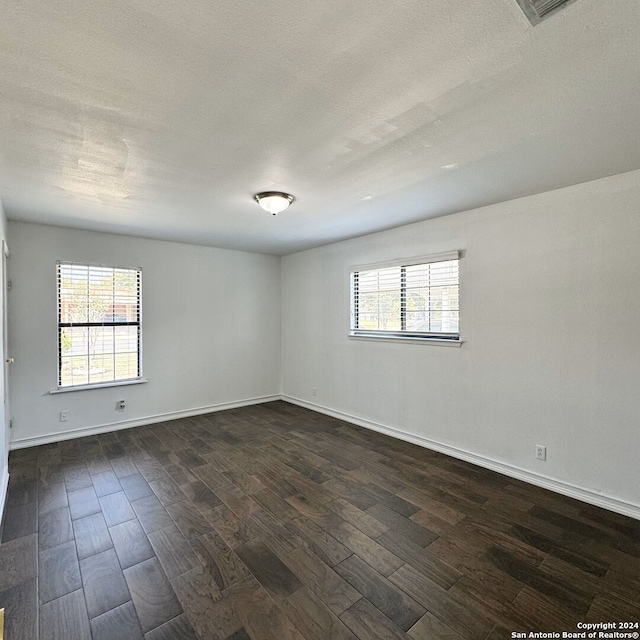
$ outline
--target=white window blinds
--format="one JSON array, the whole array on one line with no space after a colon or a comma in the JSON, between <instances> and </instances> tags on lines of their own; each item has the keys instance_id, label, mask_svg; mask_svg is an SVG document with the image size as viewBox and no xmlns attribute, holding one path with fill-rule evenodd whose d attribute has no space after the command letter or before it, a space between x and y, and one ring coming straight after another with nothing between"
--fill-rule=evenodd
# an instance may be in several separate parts
<instances>
[{"instance_id":1,"label":"white window blinds","mask_svg":"<svg viewBox=\"0 0 640 640\"><path fill-rule=\"evenodd\" d=\"M97 266L58 262L57 267L58 316L58 386L62 388L136 379L141 377L141 269Z\"/></svg>"},{"instance_id":2,"label":"white window blinds","mask_svg":"<svg viewBox=\"0 0 640 640\"><path fill-rule=\"evenodd\" d=\"M458 253L439 256L418 262L411 262L378 268L355 270L351 271L351 335L391 337L435 338L459 340L459 264Z\"/></svg>"}]
</instances>

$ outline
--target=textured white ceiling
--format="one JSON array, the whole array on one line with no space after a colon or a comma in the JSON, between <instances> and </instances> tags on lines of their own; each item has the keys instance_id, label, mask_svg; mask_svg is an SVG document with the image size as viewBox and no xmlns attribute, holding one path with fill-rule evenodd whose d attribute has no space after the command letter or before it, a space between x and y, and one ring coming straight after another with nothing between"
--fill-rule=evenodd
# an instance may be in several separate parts
<instances>
[{"instance_id":1,"label":"textured white ceiling","mask_svg":"<svg viewBox=\"0 0 640 640\"><path fill-rule=\"evenodd\" d=\"M190 0L4 0L0 22L0 196L10 219L29 221L280 254L433 217L640 168L640 1L575 0L534 29L513 0L274 0L265 2ZM256 191L287 190L298 199L287 212L272 218L251 199Z\"/></svg>"}]
</instances>

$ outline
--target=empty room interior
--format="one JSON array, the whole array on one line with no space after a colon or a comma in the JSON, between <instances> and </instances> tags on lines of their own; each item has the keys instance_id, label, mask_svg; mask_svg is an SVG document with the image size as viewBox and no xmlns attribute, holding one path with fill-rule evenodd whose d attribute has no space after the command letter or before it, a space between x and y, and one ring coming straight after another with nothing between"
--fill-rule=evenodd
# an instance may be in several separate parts
<instances>
[{"instance_id":1,"label":"empty room interior","mask_svg":"<svg viewBox=\"0 0 640 640\"><path fill-rule=\"evenodd\" d=\"M292 2L7 0L0 19L0 298L2 308L0 437L0 640L496 640L518 638L638 639L640 610L640 5L637 0L438 0Z\"/></svg>"}]
</instances>

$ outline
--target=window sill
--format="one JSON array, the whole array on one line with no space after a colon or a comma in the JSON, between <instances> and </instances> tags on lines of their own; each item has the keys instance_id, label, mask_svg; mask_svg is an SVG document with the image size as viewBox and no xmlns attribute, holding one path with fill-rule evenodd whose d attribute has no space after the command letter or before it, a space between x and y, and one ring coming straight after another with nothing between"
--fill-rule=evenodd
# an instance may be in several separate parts
<instances>
[{"instance_id":1,"label":"window sill","mask_svg":"<svg viewBox=\"0 0 640 640\"><path fill-rule=\"evenodd\" d=\"M463 340L456 340L437 338L423 338L411 337L389 336L352 335L348 335L349 339L379 342L399 342L419 344L428 344L433 346L454 347L459 348L463 345Z\"/></svg>"},{"instance_id":2,"label":"window sill","mask_svg":"<svg viewBox=\"0 0 640 640\"><path fill-rule=\"evenodd\" d=\"M145 378L141 378L137 379L131 379L111 382L107 382L87 385L82 385L51 389L48 393L54 394L85 390L115 387L146 383L150 381Z\"/></svg>"}]
</instances>

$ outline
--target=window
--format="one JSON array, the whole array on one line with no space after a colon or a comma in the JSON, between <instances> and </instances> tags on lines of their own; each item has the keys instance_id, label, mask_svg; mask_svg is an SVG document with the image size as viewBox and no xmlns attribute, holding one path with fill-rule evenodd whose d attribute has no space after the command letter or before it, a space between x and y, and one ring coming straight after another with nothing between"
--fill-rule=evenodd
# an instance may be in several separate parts
<instances>
[{"instance_id":1,"label":"window","mask_svg":"<svg viewBox=\"0 0 640 640\"><path fill-rule=\"evenodd\" d=\"M459 256L457 252L389 265L378 268L362 268L351 272L351 335L368 337L459 340Z\"/></svg>"},{"instance_id":2,"label":"window","mask_svg":"<svg viewBox=\"0 0 640 640\"><path fill-rule=\"evenodd\" d=\"M58 316L58 388L65 388L92 385L100 385L121 381L141 379L141 269L108 267L58 262L57 267Z\"/></svg>"}]
</instances>

